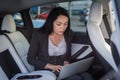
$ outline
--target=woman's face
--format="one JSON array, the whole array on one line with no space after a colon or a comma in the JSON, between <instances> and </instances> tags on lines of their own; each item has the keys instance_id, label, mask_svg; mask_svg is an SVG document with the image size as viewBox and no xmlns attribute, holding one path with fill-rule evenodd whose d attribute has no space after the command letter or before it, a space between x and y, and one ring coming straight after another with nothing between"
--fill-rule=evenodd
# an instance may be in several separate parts
<instances>
[{"instance_id":1,"label":"woman's face","mask_svg":"<svg viewBox=\"0 0 120 80\"><path fill-rule=\"evenodd\" d=\"M57 17L57 18L53 23L53 33L57 34L58 35L63 35L65 31L68 26L68 17L64 16L65 15L61 15Z\"/></svg>"}]
</instances>

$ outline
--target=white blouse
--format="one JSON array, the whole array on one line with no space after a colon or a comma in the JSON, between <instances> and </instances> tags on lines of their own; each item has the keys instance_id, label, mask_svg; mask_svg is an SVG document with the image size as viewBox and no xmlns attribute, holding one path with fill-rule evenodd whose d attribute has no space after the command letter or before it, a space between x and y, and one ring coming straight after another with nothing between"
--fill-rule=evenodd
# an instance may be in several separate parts
<instances>
[{"instance_id":1,"label":"white blouse","mask_svg":"<svg viewBox=\"0 0 120 80\"><path fill-rule=\"evenodd\" d=\"M66 53L66 43L64 37L62 40L59 44L58 46L55 46L52 42L49 36L49 41L48 46L49 56L57 56L62 55Z\"/></svg>"}]
</instances>

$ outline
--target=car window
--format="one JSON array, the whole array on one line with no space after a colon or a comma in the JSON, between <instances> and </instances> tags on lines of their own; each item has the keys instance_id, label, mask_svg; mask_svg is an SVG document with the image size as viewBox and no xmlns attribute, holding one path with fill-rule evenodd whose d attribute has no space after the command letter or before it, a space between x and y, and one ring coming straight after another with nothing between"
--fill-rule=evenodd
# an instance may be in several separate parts
<instances>
[{"instance_id":1,"label":"car window","mask_svg":"<svg viewBox=\"0 0 120 80\"><path fill-rule=\"evenodd\" d=\"M45 22L45 20L41 19L34 19L32 20L34 28L38 28L42 27Z\"/></svg>"},{"instance_id":2,"label":"car window","mask_svg":"<svg viewBox=\"0 0 120 80\"><path fill-rule=\"evenodd\" d=\"M16 13L12 15L14 16L13 17L15 21L16 26L19 27L23 27L24 25L24 23L20 13Z\"/></svg>"},{"instance_id":3,"label":"car window","mask_svg":"<svg viewBox=\"0 0 120 80\"><path fill-rule=\"evenodd\" d=\"M87 1L89 0L85 1L76 1L66 2L60 3L60 7L61 6L67 9L69 13L71 20L71 29L76 32L86 32L86 27L87 21L89 17L90 8L91 2L92 1Z\"/></svg>"},{"instance_id":4,"label":"car window","mask_svg":"<svg viewBox=\"0 0 120 80\"><path fill-rule=\"evenodd\" d=\"M57 4L53 4L49 5L37 6L35 6L30 9L30 13L33 25L34 28L41 28L45 22L48 16L51 9L57 6L55 5Z\"/></svg>"},{"instance_id":5,"label":"car window","mask_svg":"<svg viewBox=\"0 0 120 80\"><path fill-rule=\"evenodd\" d=\"M88 18L89 18L90 6L92 2L90 1L72 1L70 2L64 2L60 3L52 4L45 5L32 7L30 10L30 12L32 19L34 27L35 28L37 28L42 27L42 26L47 18L47 16L48 16L51 9L55 7L60 6L66 9L68 12L70 16L71 20L71 29L76 32L86 32L86 26Z\"/></svg>"}]
</instances>

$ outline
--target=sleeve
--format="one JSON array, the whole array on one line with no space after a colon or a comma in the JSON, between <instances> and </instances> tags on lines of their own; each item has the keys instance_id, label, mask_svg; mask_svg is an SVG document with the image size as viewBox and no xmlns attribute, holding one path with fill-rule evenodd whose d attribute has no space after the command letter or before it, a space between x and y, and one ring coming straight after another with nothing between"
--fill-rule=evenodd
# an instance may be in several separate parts
<instances>
[{"instance_id":1,"label":"sleeve","mask_svg":"<svg viewBox=\"0 0 120 80\"><path fill-rule=\"evenodd\" d=\"M39 59L37 57L39 53L40 45L40 33L36 31L35 30L32 36L32 39L30 45L30 47L28 53L27 59L29 64L33 65L33 66L38 68L36 69L43 69L47 63L44 61L42 61Z\"/></svg>"}]
</instances>

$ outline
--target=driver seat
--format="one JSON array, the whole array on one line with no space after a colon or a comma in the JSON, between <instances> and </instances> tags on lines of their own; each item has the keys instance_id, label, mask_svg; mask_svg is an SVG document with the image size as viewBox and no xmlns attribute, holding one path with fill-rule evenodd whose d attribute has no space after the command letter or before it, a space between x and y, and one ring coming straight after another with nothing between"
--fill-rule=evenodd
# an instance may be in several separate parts
<instances>
[{"instance_id":1,"label":"driver seat","mask_svg":"<svg viewBox=\"0 0 120 80\"><path fill-rule=\"evenodd\" d=\"M99 58L99 60L106 72L111 70L112 68L116 71L118 71L117 65L116 65L113 57L112 54L110 45L106 42L101 31L100 26L100 25L102 21L103 11L103 7L101 2L99 1L94 1L92 5L91 6L89 17L87 25L88 34L91 42L95 50L98 54L95 54L97 58L98 60Z\"/></svg>"}]
</instances>

